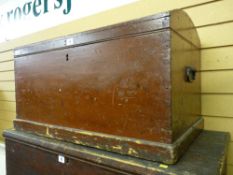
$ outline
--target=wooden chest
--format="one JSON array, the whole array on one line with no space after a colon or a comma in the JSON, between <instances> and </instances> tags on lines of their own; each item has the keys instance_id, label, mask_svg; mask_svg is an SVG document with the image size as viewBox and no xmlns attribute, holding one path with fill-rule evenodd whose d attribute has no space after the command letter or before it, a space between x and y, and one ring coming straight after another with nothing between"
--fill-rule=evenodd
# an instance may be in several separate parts
<instances>
[{"instance_id":1,"label":"wooden chest","mask_svg":"<svg viewBox=\"0 0 233 175\"><path fill-rule=\"evenodd\" d=\"M17 118L14 122L15 129L32 133L109 151L155 161L159 161L167 163L175 163L187 148L203 127L203 120L200 116L200 77L198 73L200 66L199 38L191 20L183 11L175 11L162 13L136 20L103 28L30 45L15 49L15 70L16 90Z\"/></svg>"}]
</instances>

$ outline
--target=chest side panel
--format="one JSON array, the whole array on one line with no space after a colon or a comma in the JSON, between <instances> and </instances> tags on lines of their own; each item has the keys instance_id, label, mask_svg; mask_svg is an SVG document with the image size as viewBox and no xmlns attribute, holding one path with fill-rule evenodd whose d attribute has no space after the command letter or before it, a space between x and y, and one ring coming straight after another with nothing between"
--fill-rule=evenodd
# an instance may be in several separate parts
<instances>
[{"instance_id":1,"label":"chest side panel","mask_svg":"<svg viewBox=\"0 0 233 175\"><path fill-rule=\"evenodd\" d=\"M195 128L194 123L201 120L201 84L201 79L199 71L200 69L200 43L198 35L194 25L188 15L181 11L173 11L171 19L171 46L172 50L171 55L171 63L172 67L171 71L172 93L172 112L173 140L176 140L190 128ZM192 70L192 74L189 74L190 80L188 79L187 72L188 69ZM200 130L204 126L200 126Z\"/></svg>"}]
</instances>

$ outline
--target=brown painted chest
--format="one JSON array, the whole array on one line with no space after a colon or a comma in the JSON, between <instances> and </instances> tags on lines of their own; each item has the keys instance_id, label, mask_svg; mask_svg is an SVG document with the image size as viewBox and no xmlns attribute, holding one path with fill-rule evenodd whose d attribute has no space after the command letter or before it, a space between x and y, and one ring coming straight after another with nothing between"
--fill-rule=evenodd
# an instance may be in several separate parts
<instances>
[{"instance_id":1,"label":"brown painted chest","mask_svg":"<svg viewBox=\"0 0 233 175\"><path fill-rule=\"evenodd\" d=\"M180 156L197 135L203 126L203 121L200 115L200 77L198 73L200 66L199 38L191 20L183 11L175 11L162 13L124 23L72 35L15 49L15 73L16 87L17 119L13 122L16 130L25 131L86 146L92 147L144 159L169 163L175 163Z\"/></svg>"}]
</instances>

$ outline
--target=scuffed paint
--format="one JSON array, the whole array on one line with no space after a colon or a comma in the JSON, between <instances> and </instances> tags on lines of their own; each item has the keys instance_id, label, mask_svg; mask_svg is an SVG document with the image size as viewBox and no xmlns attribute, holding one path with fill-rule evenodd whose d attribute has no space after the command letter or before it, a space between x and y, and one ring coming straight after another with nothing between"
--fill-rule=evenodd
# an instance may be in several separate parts
<instances>
[{"instance_id":1,"label":"scuffed paint","mask_svg":"<svg viewBox=\"0 0 233 175\"><path fill-rule=\"evenodd\" d=\"M49 133L49 129L50 128L46 127L46 136L51 137L49 138L53 138L53 136Z\"/></svg>"},{"instance_id":2,"label":"scuffed paint","mask_svg":"<svg viewBox=\"0 0 233 175\"><path fill-rule=\"evenodd\" d=\"M135 149L131 148L129 148L128 153L130 155L138 155L138 153Z\"/></svg>"},{"instance_id":3,"label":"scuffed paint","mask_svg":"<svg viewBox=\"0 0 233 175\"><path fill-rule=\"evenodd\" d=\"M118 150L122 150L122 146L120 145L116 145L118 146L112 146L112 147L115 151L117 149Z\"/></svg>"}]
</instances>

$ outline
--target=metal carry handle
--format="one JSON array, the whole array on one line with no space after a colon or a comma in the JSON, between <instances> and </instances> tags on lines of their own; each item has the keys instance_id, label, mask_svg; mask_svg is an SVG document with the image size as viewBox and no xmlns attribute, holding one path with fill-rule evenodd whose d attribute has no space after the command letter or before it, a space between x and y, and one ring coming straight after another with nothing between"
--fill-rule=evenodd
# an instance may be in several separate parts
<instances>
[{"instance_id":1,"label":"metal carry handle","mask_svg":"<svg viewBox=\"0 0 233 175\"><path fill-rule=\"evenodd\" d=\"M190 66L186 66L188 67L185 67L185 79L186 81L191 83L191 82L195 80L196 76L196 71L197 73L196 69Z\"/></svg>"}]
</instances>

